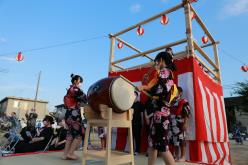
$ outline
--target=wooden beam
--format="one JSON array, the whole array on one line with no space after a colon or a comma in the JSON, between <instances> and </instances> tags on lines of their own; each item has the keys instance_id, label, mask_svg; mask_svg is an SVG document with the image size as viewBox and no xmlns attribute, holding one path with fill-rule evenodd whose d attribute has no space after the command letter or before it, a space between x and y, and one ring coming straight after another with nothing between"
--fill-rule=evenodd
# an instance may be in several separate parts
<instances>
[{"instance_id":1,"label":"wooden beam","mask_svg":"<svg viewBox=\"0 0 248 165\"><path fill-rule=\"evenodd\" d=\"M118 60L114 62L112 62L112 65L115 64L129 60L135 58L142 56L146 55L144 54L149 54L155 52L166 48L171 47L182 44L183 43L187 42L187 39L184 39L174 42L171 43L166 45L162 46L149 50L133 55L122 59Z\"/></svg>"},{"instance_id":2,"label":"wooden beam","mask_svg":"<svg viewBox=\"0 0 248 165\"><path fill-rule=\"evenodd\" d=\"M188 1L184 1L184 11L185 15L186 29L186 33L188 46L187 48L188 52L187 57L192 56L194 56L194 47L193 40L192 25L191 15L190 4Z\"/></svg>"},{"instance_id":3,"label":"wooden beam","mask_svg":"<svg viewBox=\"0 0 248 165\"><path fill-rule=\"evenodd\" d=\"M218 52L217 44L214 44L213 46L214 52L215 62L219 69L217 73L218 73L219 80L221 81L221 76L220 65L219 61Z\"/></svg>"},{"instance_id":4,"label":"wooden beam","mask_svg":"<svg viewBox=\"0 0 248 165\"><path fill-rule=\"evenodd\" d=\"M207 64L196 55L195 58L200 62L198 63L202 63L200 64L204 66L202 67L205 67L215 78L216 79L219 81L220 81L220 78L219 78L217 73L215 72L210 68L209 68Z\"/></svg>"},{"instance_id":5,"label":"wooden beam","mask_svg":"<svg viewBox=\"0 0 248 165\"><path fill-rule=\"evenodd\" d=\"M184 58L188 56L188 52L186 51L180 51L182 52L178 52L174 54L173 59L180 59Z\"/></svg>"},{"instance_id":6,"label":"wooden beam","mask_svg":"<svg viewBox=\"0 0 248 165\"><path fill-rule=\"evenodd\" d=\"M130 26L130 27L123 30L113 35L114 36L118 36L131 30L134 29L139 26L145 24L154 20L162 16L163 15L168 14L177 10L183 7L183 3L178 4L180 5L176 5L176 6L162 12L154 16L140 22L134 25Z\"/></svg>"},{"instance_id":7,"label":"wooden beam","mask_svg":"<svg viewBox=\"0 0 248 165\"><path fill-rule=\"evenodd\" d=\"M139 53L141 53L141 51L127 42L123 40L118 37L115 37L117 41L118 40L120 42L121 42L128 47ZM147 55L143 55L152 61L153 59Z\"/></svg>"},{"instance_id":8,"label":"wooden beam","mask_svg":"<svg viewBox=\"0 0 248 165\"><path fill-rule=\"evenodd\" d=\"M122 70L125 70L125 68L119 65L115 64L113 64L113 66Z\"/></svg>"},{"instance_id":9,"label":"wooden beam","mask_svg":"<svg viewBox=\"0 0 248 165\"><path fill-rule=\"evenodd\" d=\"M215 41L213 37L203 22L199 16L194 8L190 5L191 10L194 14L195 12L195 19L201 27L205 33L211 41L213 43L215 43Z\"/></svg>"},{"instance_id":10,"label":"wooden beam","mask_svg":"<svg viewBox=\"0 0 248 165\"><path fill-rule=\"evenodd\" d=\"M205 48L211 46L215 44L218 45L216 44L220 44L220 41L216 41L215 43L211 43L200 46L201 48Z\"/></svg>"},{"instance_id":11,"label":"wooden beam","mask_svg":"<svg viewBox=\"0 0 248 165\"><path fill-rule=\"evenodd\" d=\"M207 60L209 64L211 64L216 71L220 70L219 69L219 68L209 57L198 44L194 41L193 44L194 42L194 46L199 53Z\"/></svg>"},{"instance_id":12,"label":"wooden beam","mask_svg":"<svg viewBox=\"0 0 248 165\"><path fill-rule=\"evenodd\" d=\"M114 54L115 42L115 38L110 36L110 41L111 39L110 46L110 50L109 65L109 72L112 72L113 70L113 69L112 65L111 65L114 60Z\"/></svg>"}]
</instances>

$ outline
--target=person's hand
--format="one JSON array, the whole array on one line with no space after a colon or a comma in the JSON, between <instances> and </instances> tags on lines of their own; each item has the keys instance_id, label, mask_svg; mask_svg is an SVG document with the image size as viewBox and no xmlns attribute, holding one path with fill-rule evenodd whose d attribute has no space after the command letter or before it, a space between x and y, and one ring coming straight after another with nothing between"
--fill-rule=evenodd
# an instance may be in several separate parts
<instances>
[{"instance_id":1,"label":"person's hand","mask_svg":"<svg viewBox=\"0 0 248 165\"><path fill-rule=\"evenodd\" d=\"M140 91L144 90L143 89L143 86L137 86L137 90Z\"/></svg>"},{"instance_id":2,"label":"person's hand","mask_svg":"<svg viewBox=\"0 0 248 165\"><path fill-rule=\"evenodd\" d=\"M159 96L152 96L153 101L154 100L158 100L159 98Z\"/></svg>"},{"instance_id":3,"label":"person's hand","mask_svg":"<svg viewBox=\"0 0 248 165\"><path fill-rule=\"evenodd\" d=\"M55 142L55 147L59 146L60 144L58 141L56 144Z\"/></svg>"},{"instance_id":4,"label":"person's hand","mask_svg":"<svg viewBox=\"0 0 248 165\"><path fill-rule=\"evenodd\" d=\"M35 142L34 139L30 139L32 140L28 142L31 144Z\"/></svg>"},{"instance_id":5,"label":"person's hand","mask_svg":"<svg viewBox=\"0 0 248 165\"><path fill-rule=\"evenodd\" d=\"M183 124L182 129L184 131L188 130L187 129L187 125L185 124Z\"/></svg>"}]
</instances>

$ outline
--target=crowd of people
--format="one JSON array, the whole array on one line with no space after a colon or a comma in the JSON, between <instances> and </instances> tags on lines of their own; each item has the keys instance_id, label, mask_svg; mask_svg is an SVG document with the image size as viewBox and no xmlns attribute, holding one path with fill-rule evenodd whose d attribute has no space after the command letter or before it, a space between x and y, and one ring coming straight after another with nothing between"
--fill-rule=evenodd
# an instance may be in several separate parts
<instances>
[{"instance_id":1,"label":"crowd of people","mask_svg":"<svg viewBox=\"0 0 248 165\"><path fill-rule=\"evenodd\" d=\"M174 77L173 72L177 69L173 61L173 53L171 49L167 49L167 50L158 54L154 61L155 64L153 68L156 72L152 78L142 85L137 87L138 91L135 91L136 99L133 105L133 118L132 123L135 155L140 152L141 145L141 137L142 129L145 128L148 133L147 142L148 140L148 164L153 165L159 153L162 156L165 163L169 165L174 164L175 160L180 161L185 161L185 132L187 128L188 119L190 115L190 108L186 99L182 97L183 95L183 89L175 84L173 80ZM18 153L40 151L47 149L52 150L60 150L64 149L62 159L67 159L74 160L78 159L75 151L82 143L85 128L82 119L80 108L83 104L87 103L87 98L85 93L80 89L83 79L81 76L71 74L71 84L64 98L64 104L66 108L65 119L58 121L60 128L55 130L51 127L54 122L54 118L47 115L43 120L44 127L40 128L35 127L37 116L34 109L26 114L27 124L20 132L21 138L16 138L19 140L15 143L10 144L15 146L15 152ZM101 146L104 150L106 146L106 132L105 128L99 128L98 133L101 140ZM139 100L139 96L142 91L147 91L150 95L149 99L144 104Z\"/></svg>"},{"instance_id":2,"label":"crowd of people","mask_svg":"<svg viewBox=\"0 0 248 165\"><path fill-rule=\"evenodd\" d=\"M26 119L26 125L23 127L20 121L17 117L15 112L11 112L11 116L4 115L1 119L7 123L10 122L9 126L6 131L8 132L4 134L5 139L6 139L3 143L0 150L6 154L13 153L20 153L40 151L53 150L60 150L64 149L67 131L64 119L55 121L58 123L58 128L51 128L54 123L54 119L52 116L46 115L43 120L43 127L38 126L36 121L38 116L34 109L28 111L25 115Z\"/></svg>"}]
</instances>

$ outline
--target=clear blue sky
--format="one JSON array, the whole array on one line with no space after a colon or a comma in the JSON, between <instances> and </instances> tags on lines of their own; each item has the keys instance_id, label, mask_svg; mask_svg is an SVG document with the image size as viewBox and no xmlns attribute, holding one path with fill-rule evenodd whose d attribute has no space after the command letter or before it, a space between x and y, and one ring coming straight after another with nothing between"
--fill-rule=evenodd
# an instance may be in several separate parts
<instances>
[{"instance_id":1,"label":"clear blue sky","mask_svg":"<svg viewBox=\"0 0 248 165\"><path fill-rule=\"evenodd\" d=\"M82 75L85 80L83 88L85 92L92 83L101 78L107 76L109 55L109 38L104 38L67 46L22 53L25 57L24 62L19 63L13 60L16 55L14 52L73 41L81 40L116 32L162 11L180 2L180 0L127 0L123 1L119 0L100 0L96 1L68 0L0 0L0 55L7 55L5 56L0 56L0 69L6 69L8 73L0 73L0 99L6 96L13 96L34 98L38 72L42 71L39 98L50 102L49 109L52 110L54 105L62 103L63 97L70 82L70 74L74 73ZM247 45L248 41L248 0L200 0L194 6L214 37L221 42L220 48L248 64L248 49ZM185 36L184 31L184 21L181 10L177 13L169 15L170 21L168 25L164 27L157 22L154 22L145 26L145 35L142 37L137 37L135 30L122 37L132 43L142 50L146 50L150 48L181 39ZM248 75L240 70L242 64L226 55L220 50L219 52L222 71L222 76L225 96L230 96L230 86L226 86L236 82L245 80ZM199 41L204 33L194 24L194 37ZM118 57L125 56L126 53L132 53L124 48L122 51L117 51Z\"/></svg>"}]
</instances>

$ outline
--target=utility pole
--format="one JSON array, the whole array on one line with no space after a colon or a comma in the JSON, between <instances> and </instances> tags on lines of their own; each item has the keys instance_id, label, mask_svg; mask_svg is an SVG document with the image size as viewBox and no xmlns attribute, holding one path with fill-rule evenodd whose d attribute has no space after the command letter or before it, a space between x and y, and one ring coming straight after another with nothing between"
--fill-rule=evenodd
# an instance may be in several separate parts
<instances>
[{"instance_id":1,"label":"utility pole","mask_svg":"<svg viewBox=\"0 0 248 165\"><path fill-rule=\"evenodd\" d=\"M36 91L34 103L34 110L36 110L36 105L38 94L39 86L41 74L41 70L39 73L38 80L36 88Z\"/></svg>"}]
</instances>

